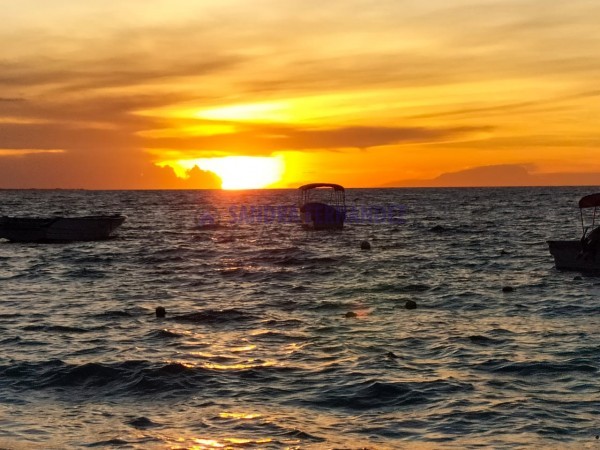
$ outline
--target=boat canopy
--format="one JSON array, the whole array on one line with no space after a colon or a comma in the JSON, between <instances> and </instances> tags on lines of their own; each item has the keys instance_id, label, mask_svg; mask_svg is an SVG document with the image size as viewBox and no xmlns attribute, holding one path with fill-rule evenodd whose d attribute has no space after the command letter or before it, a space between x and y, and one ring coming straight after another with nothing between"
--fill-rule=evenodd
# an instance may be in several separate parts
<instances>
[{"instance_id":1,"label":"boat canopy","mask_svg":"<svg viewBox=\"0 0 600 450\"><path fill-rule=\"evenodd\" d=\"M579 204L579 208L591 208L600 207L600 193L598 193L594 194L588 195L580 199Z\"/></svg>"},{"instance_id":2,"label":"boat canopy","mask_svg":"<svg viewBox=\"0 0 600 450\"><path fill-rule=\"evenodd\" d=\"M345 189L341 185L330 183L310 183L312 184L307 184L300 187L299 186L299 190L303 191L325 187L334 189L335 191L339 191L343 192Z\"/></svg>"}]
</instances>

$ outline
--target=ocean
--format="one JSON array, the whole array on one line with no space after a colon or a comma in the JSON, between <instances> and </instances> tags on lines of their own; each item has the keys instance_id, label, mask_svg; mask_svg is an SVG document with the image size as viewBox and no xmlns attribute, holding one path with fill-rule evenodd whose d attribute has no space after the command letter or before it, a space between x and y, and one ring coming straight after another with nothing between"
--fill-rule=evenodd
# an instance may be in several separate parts
<instances>
[{"instance_id":1,"label":"ocean","mask_svg":"<svg viewBox=\"0 0 600 450\"><path fill-rule=\"evenodd\" d=\"M577 201L592 188L476 188L470 189L348 189L347 202L359 211L392 206L393 214L356 220L337 232L306 232L296 222L264 213L270 208L296 205L295 190L233 191L0 191L0 215L25 216L77 215L121 212L129 218L112 240L62 244L0 243L0 449L128 448L133 449L230 449L567 448L599 448L600 420L600 279L555 270L546 239L578 239L581 234ZM154 316L158 305L167 309L166 319ZM416 310L404 307L409 299L417 303ZM364 239L371 243L371 250L360 250Z\"/></svg>"}]
</instances>

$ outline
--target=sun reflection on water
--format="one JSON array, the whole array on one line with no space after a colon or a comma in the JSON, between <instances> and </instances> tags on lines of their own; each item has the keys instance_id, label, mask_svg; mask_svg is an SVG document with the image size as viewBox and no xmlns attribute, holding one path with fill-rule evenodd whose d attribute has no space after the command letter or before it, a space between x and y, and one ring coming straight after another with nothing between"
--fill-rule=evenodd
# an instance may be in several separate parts
<instances>
[{"instance_id":1,"label":"sun reflection on water","mask_svg":"<svg viewBox=\"0 0 600 450\"><path fill-rule=\"evenodd\" d=\"M207 362L203 363L202 366L203 368L213 370L245 370L257 368L262 367L270 367L275 366L277 362L273 360L267 360L263 361L252 359L248 359L245 363L229 364L223 364Z\"/></svg>"},{"instance_id":2,"label":"sun reflection on water","mask_svg":"<svg viewBox=\"0 0 600 450\"><path fill-rule=\"evenodd\" d=\"M209 448L221 448L225 447L225 445L216 440L208 439L202 439L196 438L198 439L194 439L194 442L200 446L193 446L192 449L197 450L203 449L208 447Z\"/></svg>"},{"instance_id":3,"label":"sun reflection on water","mask_svg":"<svg viewBox=\"0 0 600 450\"><path fill-rule=\"evenodd\" d=\"M226 412L222 412L218 414L220 418L228 419L245 420L249 420L262 417L262 415L261 414L253 413L244 413Z\"/></svg>"},{"instance_id":4,"label":"sun reflection on water","mask_svg":"<svg viewBox=\"0 0 600 450\"><path fill-rule=\"evenodd\" d=\"M258 347L255 345L246 345L248 346L235 347L230 349L231 352L239 353L242 352L254 350Z\"/></svg>"},{"instance_id":5,"label":"sun reflection on water","mask_svg":"<svg viewBox=\"0 0 600 450\"><path fill-rule=\"evenodd\" d=\"M171 450L202 450L220 448L225 448L229 449L241 447L245 447L271 443L273 439L267 438L252 439L233 437L226 437L221 440L206 438L194 438L190 439L191 446L187 447L175 446L170 447ZM185 445L186 439L184 438L180 438L176 440Z\"/></svg>"}]
</instances>

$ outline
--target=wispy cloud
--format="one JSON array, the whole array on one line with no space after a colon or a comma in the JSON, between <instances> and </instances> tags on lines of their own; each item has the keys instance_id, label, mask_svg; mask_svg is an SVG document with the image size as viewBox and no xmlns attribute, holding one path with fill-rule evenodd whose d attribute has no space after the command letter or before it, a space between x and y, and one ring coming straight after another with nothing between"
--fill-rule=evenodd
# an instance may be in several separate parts
<instances>
[{"instance_id":1,"label":"wispy cloud","mask_svg":"<svg viewBox=\"0 0 600 450\"><path fill-rule=\"evenodd\" d=\"M10 103L21 102L25 100L23 98L11 97L0 97L0 102L5 103Z\"/></svg>"},{"instance_id":2,"label":"wispy cloud","mask_svg":"<svg viewBox=\"0 0 600 450\"><path fill-rule=\"evenodd\" d=\"M246 124L245 130L235 133L210 136L198 136L145 139L143 147L162 149L166 148L179 149L183 158L186 154L201 157L204 150L214 153L218 150L242 152L246 154L263 155L285 150L302 150L306 151L350 149L366 149L374 147L407 143L430 143L450 140L492 130L488 127L434 128L400 127L359 127L361 126L317 129L308 129L299 127L254 125L250 126Z\"/></svg>"}]
</instances>

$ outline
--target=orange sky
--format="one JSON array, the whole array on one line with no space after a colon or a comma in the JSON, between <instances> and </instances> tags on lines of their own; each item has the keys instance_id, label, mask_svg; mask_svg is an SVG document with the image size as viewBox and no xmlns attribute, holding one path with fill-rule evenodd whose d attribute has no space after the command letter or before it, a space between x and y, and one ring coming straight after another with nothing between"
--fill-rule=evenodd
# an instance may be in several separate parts
<instances>
[{"instance_id":1,"label":"orange sky","mask_svg":"<svg viewBox=\"0 0 600 450\"><path fill-rule=\"evenodd\" d=\"M0 31L0 188L193 188L292 187L315 181L337 182L349 187L390 186L600 184L599 132L600 92L596 82L600 77L600 3L594 0L551 2L544 0L333 0L329 2L310 0L175 0L117 1L23 0L3 4L3 26Z\"/></svg>"}]
</instances>

